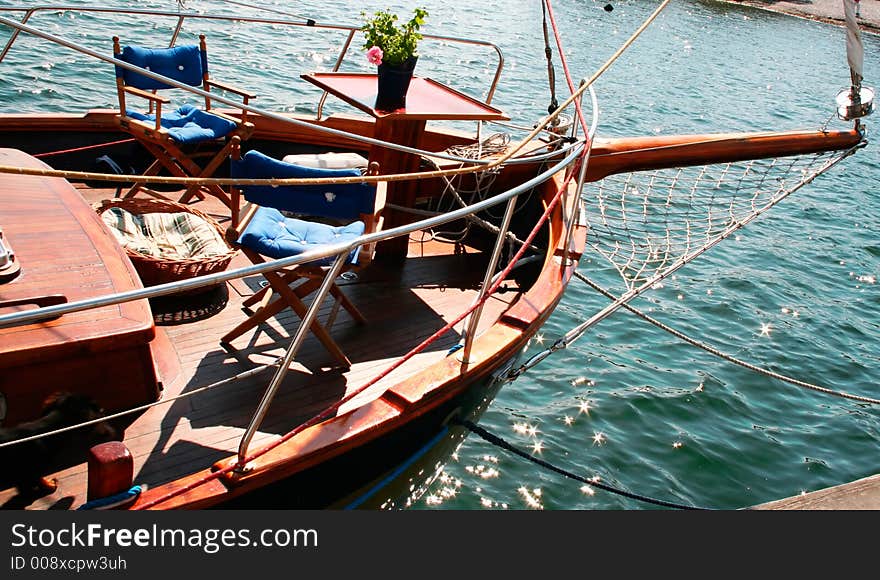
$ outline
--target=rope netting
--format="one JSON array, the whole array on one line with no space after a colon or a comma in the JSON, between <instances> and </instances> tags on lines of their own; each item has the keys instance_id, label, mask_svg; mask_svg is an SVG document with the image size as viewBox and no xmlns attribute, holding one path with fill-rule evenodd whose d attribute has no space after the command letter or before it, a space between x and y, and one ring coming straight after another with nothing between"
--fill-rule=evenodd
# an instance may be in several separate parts
<instances>
[{"instance_id":1,"label":"rope netting","mask_svg":"<svg viewBox=\"0 0 880 580\"><path fill-rule=\"evenodd\" d=\"M853 152L855 148L804 155L628 173L607 177L584 190L584 205L589 225L588 245L609 261L618 272L630 293L654 283L688 262L771 208L791 193L808 183Z\"/></svg>"},{"instance_id":2,"label":"rope netting","mask_svg":"<svg viewBox=\"0 0 880 580\"><path fill-rule=\"evenodd\" d=\"M612 302L567 332L547 348L537 353L509 373L508 380L513 380L555 352L565 348L583 335L588 329L746 225L865 145L864 140L850 148L799 155L643 171L609 176L583 189L582 202L588 226L587 246L606 259L620 275L625 287Z\"/></svg>"}]
</instances>

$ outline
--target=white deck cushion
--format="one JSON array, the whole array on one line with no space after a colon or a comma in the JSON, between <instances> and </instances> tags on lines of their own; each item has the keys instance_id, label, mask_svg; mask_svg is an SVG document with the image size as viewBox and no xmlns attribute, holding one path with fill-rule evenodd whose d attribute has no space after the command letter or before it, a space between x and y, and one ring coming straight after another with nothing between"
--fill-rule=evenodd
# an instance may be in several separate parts
<instances>
[{"instance_id":1,"label":"white deck cushion","mask_svg":"<svg viewBox=\"0 0 880 580\"><path fill-rule=\"evenodd\" d=\"M313 168L336 169L367 168L368 164L368 160L359 154L351 152L347 153L328 152L317 154L293 154L282 157L284 162Z\"/></svg>"}]
</instances>

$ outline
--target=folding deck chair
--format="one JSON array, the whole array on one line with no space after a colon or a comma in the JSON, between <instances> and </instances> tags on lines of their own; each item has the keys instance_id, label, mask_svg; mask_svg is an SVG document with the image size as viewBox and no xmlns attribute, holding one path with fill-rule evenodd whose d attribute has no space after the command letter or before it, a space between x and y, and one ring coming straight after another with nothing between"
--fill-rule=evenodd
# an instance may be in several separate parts
<instances>
[{"instance_id":1,"label":"folding deck chair","mask_svg":"<svg viewBox=\"0 0 880 580\"><path fill-rule=\"evenodd\" d=\"M377 184L358 182L341 184L315 185L245 186L233 189L233 203L239 203L239 194L247 201L239 219L234 218L228 236L254 264L293 256L328 245L349 242L363 234L379 230L381 210L377 210ZM244 302L247 308L261 301L264 305L254 312L242 323L221 338L221 344L226 344L289 307L302 319L307 311L303 299L319 287L335 257L331 256L284 270L265 272L264 276L269 285ZM230 170L232 178L251 179L285 178L349 177L362 175L361 169L324 169L304 166L277 160L252 149L240 158L235 148ZM315 320L309 329L342 366L351 367L349 359L331 337L326 326ZM367 321L334 281L330 291L335 301L333 314L341 304L359 324ZM349 254L342 272L363 268L369 263L374 248L358 247ZM374 163L369 172L378 175L378 168ZM325 223L328 219L337 221L341 226ZM332 325L333 313L327 326Z\"/></svg>"},{"instance_id":2,"label":"folding deck chair","mask_svg":"<svg viewBox=\"0 0 880 580\"><path fill-rule=\"evenodd\" d=\"M240 119L211 109L211 98L206 96L204 110L187 103L163 115L163 106L171 103L170 99L157 93L161 90L175 87L121 66L116 65L116 80L120 111L117 121L120 128L131 135L149 151L155 160L143 173L148 176L156 175L164 168L176 177L212 177L215 172L229 157L233 142L248 139L255 127L247 119L247 111L242 109ZM199 44L153 49L132 45L120 47L119 37L113 37L114 53L116 58L187 85L198 87L209 93L213 87L239 95L245 106L256 95L238 88L209 78L205 36L201 34ZM218 185L189 184L178 201L186 204L195 196L203 199L203 192L217 197L233 212L238 211L233 206L230 194ZM148 113L135 112L126 107L129 94L149 100ZM121 196L132 197L142 191L154 197L165 197L139 181ZM199 163L194 160L201 157L208 158Z\"/></svg>"}]
</instances>

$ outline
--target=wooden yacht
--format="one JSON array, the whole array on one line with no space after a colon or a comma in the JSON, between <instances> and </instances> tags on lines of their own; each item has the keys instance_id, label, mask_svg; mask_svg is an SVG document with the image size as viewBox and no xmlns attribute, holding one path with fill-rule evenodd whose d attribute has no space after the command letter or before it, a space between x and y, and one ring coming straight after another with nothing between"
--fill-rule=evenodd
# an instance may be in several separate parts
<instances>
[{"instance_id":1,"label":"wooden yacht","mask_svg":"<svg viewBox=\"0 0 880 580\"><path fill-rule=\"evenodd\" d=\"M0 428L20 436L0 442L0 453L36 444L33 464L4 462L0 504L21 509L199 509L215 507L310 508L405 507L465 436L464 421L477 421L500 388L512 379L524 352L562 298L588 242L581 193L584 183L631 171L853 148L864 140L860 130L790 134L657 137L592 141L594 125L580 118L568 128L557 127L558 113L581 99L582 89L553 113L498 145L486 138L493 123L506 123L510 116L490 103L504 63L496 46L476 42L500 57L485 94L476 97L416 73L403 108L389 111L375 108L376 74L339 71L356 28L325 26L347 36L333 72L304 72L298 81L322 91L316 115L294 115L260 108L261 93L201 77L190 87L141 64L118 37L113 50L95 51L36 28L40 10L4 8L0 22L14 32L0 60L12 58L20 34L91 57L93 69L115 70L120 107L75 113L0 113L0 221L3 245L0 279ZM314 196L307 206L278 207L266 226L318 228L338 238L341 225L308 216L311 210L332 208L333 219L349 188L368 193L354 237L320 242L291 254L286 233L274 257L265 230L256 247L245 234L276 197ZM140 224L156 213L215 230L226 251L168 258L129 244L128 231L113 223ZM323 27L311 22L130 10L138 19L171 22L172 38L153 38L153 46L209 47L222 24L270 26L307 33ZM156 96L168 85L202 101L235 131L194 144L174 135L158 118L174 111L183 129L194 114ZM84 395L102 407L103 415L74 423L45 410L45 401L60 392ZM36 469L55 485L26 489L27 471ZM170 244L168 231L152 225L146 243ZM118 437L97 442L94 426L110 423ZM320 111L328 98L350 110L326 116ZM147 100L153 114L145 120L127 113ZM132 76L159 83L150 90L135 87ZM145 29L126 34L145 44ZM100 14L123 17L122 10L96 9Z\"/></svg>"}]
</instances>

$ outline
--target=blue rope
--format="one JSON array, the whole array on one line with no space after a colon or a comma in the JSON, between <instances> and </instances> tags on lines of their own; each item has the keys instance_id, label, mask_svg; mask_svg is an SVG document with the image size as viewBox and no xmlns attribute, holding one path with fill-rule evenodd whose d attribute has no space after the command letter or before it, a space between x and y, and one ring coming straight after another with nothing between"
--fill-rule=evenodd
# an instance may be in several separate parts
<instances>
[{"instance_id":1,"label":"blue rope","mask_svg":"<svg viewBox=\"0 0 880 580\"><path fill-rule=\"evenodd\" d=\"M82 510L107 509L127 503L138 497L142 490L141 486L135 485L128 490L117 494L89 501L80 506L77 510Z\"/></svg>"}]
</instances>

